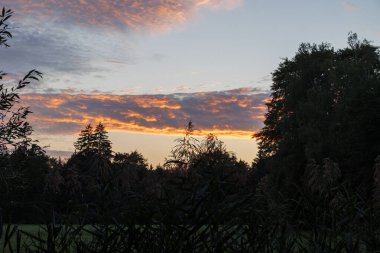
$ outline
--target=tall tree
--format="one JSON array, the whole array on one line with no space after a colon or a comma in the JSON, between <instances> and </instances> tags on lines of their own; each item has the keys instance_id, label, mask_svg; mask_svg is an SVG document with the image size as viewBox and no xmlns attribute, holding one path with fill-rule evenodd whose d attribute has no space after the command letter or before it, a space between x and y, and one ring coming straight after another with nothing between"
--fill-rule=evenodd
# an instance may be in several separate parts
<instances>
[{"instance_id":1,"label":"tall tree","mask_svg":"<svg viewBox=\"0 0 380 253\"><path fill-rule=\"evenodd\" d=\"M85 129L80 132L78 140L74 144L75 147L79 154L87 156L96 155L100 156L109 160L112 156L112 149L110 140L108 138L107 132L103 124L99 123L94 130L91 124L88 124Z\"/></svg>"},{"instance_id":2,"label":"tall tree","mask_svg":"<svg viewBox=\"0 0 380 253\"><path fill-rule=\"evenodd\" d=\"M77 153L73 154L67 163L67 167L74 171L78 171L82 187L82 189L88 193L92 193L98 186L106 182L112 176L111 161L112 154L111 143L108 138L107 133L103 124L99 123L94 130L90 123L88 124L85 129L81 131L78 140L73 144L78 151Z\"/></svg>"},{"instance_id":3,"label":"tall tree","mask_svg":"<svg viewBox=\"0 0 380 253\"><path fill-rule=\"evenodd\" d=\"M349 47L336 51L328 44L324 43L320 45L302 44L293 59L285 59L274 72L271 97L271 101L267 103L268 109L263 129L255 135L259 144L258 163L271 162L275 170L274 174L282 182L285 178L288 183L297 183L303 173L307 162L313 159L320 163L323 158L329 157L339 163L343 173L352 181L361 174L369 176L374 159L380 152L380 138L379 131L374 129L380 129L380 60L378 47L373 46L367 41L358 41L356 34L350 34L349 39Z\"/></svg>"},{"instance_id":4,"label":"tall tree","mask_svg":"<svg viewBox=\"0 0 380 253\"><path fill-rule=\"evenodd\" d=\"M94 143L94 147L95 151L98 155L103 157L109 159L112 157L112 151L111 142L108 137L108 133L105 129L104 125L100 122L96 127L93 135Z\"/></svg>"},{"instance_id":5,"label":"tall tree","mask_svg":"<svg viewBox=\"0 0 380 253\"><path fill-rule=\"evenodd\" d=\"M91 124L89 124L80 132L78 140L74 143L74 145L79 154L85 155L85 156L93 154L95 143L95 139L94 132L93 128Z\"/></svg>"},{"instance_id":6,"label":"tall tree","mask_svg":"<svg viewBox=\"0 0 380 253\"><path fill-rule=\"evenodd\" d=\"M367 40L359 41L356 34L351 34L348 39L349 47L337 52L336 78L334 80L334 110L333 119L331 122L329 139L333 148L332 152L334 157L339 161L340 167L345 168L345 172L350 174L350 177L361 181L365 186L369 185L365 178L372 177L372 167L376 157L380 154L380 52L379 48L372 45Z\"/></svg>"}]
</instances>

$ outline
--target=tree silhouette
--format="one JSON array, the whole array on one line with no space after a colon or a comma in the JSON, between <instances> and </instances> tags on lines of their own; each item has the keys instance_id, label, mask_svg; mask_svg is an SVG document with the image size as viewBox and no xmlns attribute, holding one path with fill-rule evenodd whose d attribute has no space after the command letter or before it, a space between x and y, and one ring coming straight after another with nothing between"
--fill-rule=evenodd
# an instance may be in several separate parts
<instances>
[{"instance_id":1,"label":"tree silhouette","mask_svg":"<svg viewBox=\"0 0 380 253\"><path fill-rule=\"evenodd\" d=\"M130 153L116 153L114 156L113 160L113 164L120 167L130 167L130 166L134 167L147 168L148 166L147 161L143 156L142 154L136 151L134 151Z\"/></svg>"},{"instance_id":2,"label":"tree silhouette","mask_svg":"<svg viewBox=\"0 0 380 253\"><path fill-rule=\"evenodd\" d=\"M380 152L380 105L380 54L378 48L371 45L367 40L359 41L356 34L350 34L348 41L349 47L336 51L328 44L313 45L305 43L300 46L298 51L292 59L285 59L273 73L273 81L271 97L271 101L267 103L268 109L263 129L254 136L258 139L259 149L257 164L272 163L273 171L276 178L286 184L298 183L307 163L312 160L321 163L323 159L328 157L339 164L343 174L351 181L367 182L371 176L371 172L374 159Z\"/></svg>"},{"instance_id":3,"label":"tree silhouette","mask_svg":"<svg viewBox=\"0 0 380 253\"><path fill-rule=\"evenodd\" d=\"M47 157L41 147L32 142L30 135L32 134L32 128L26 120L28 116L31 112L28 107L20 106L20 91L33 81L37 81L42 77L42 73L35 70L30 70L26 76L15 85L9 87L9 82L2 82L6 79L7 73L0 71L0 107L0 196L2 200L2 206L9 207L14 200L20 200L27 199L31 201L35 201L40 198L43 190L44 180L44 174L48 167ZM8 22L14 12L3 8L0 14L0 46L9 47L8 40L13 37L9 30Z\"/></svg>"},{"instance_id":4,"label":"tree silhouette","mask_svg":"<svg viewBox=\"0 0 380 253\"><path fill-rule=\"evenodd\" d=\"M95 144L95 138L93 128L90 123L80 132L79 137L75 143L74 142L74 147L78 150L78 154L84 155L87 156L92 154Z\"/></svg>"},{"instance_id":5,"label":"tree silhouette","mask_svg":"<svg viewBox=\"0 0 380 253\"><path fill-rule=\"evenodd\" d=\"M78 154L90 157L90 156L95 155L105 158L109 160L112 156L112 150L111 143L108 138L107 132L103 124L99 123L94 130L91 124L89 124L80 132L78 140L74 144L77 151L78 149Z\"/></svg>"},{"instance_id":6,"label":"tree silhouette","mask_svg":"<svg viewBox=\"0 0 380 253\"><path fill-rule=\"evenodd\" d=\"M19 81L17 85L10 87L3 83L0 84L0 153L5 153L10 146L16 146L22 143L30 142L32 140L28 137L32 132L32 128L26 120L27 117L31 112L28 107L21 106L17 106L20 102L20 91L34 80L38 81L42 77L42 73L36 70L31 70L23 79ZM12 34L9 31L9 27L7 22L13 13L11 10L7 10L3 7L0 17L0 46L10 47L7 43L7 38L12 38ZM1 71L0 72L0 80L4 80L7 74Z\"/></svg>"},{"instance_id":7,"label":"tree silhouette","mask_svg":"<svg viewBox=\"0 0 380 253\"><path fill-rule=\"evenodd\" d=\"M199 141L192 136L194 132L194 124L190 120L185 129L185 136L181 138L177 138L175 141L177 143L171 151L170 156L166 163L167 165L171 164L173 168L178 169L182 171L186 171L189 167L189 163L199 151Z\"/></svg>"},{"instance_id":8,"label":"tree silhouette","mask_svg":"<svg viewBox=\"0 0 380 253\"><path fill-rule=\"evenodd\" d=\"M9 9L7 11L3 6L3 8L0 15L0 46L10 47L9 46L6 41L10 38L12 38L12 34L9 31L9 26L6 21L12 16L13 12L13 11Z\"/></svg>"},{"instance_id":9,"label":"tree silhouette","mask_svg":"<svg viewBox=\"0 0 380 253\"><path fill-rule=\"evenodd\" d=\"M104 125L100 122L96 127L93 135L94 143L94 147L95 151L98 155L107 159L110 159L112 156L112 149L110 140L108 138L108 133L105 129Z\"/></svg>"}]
</instances>

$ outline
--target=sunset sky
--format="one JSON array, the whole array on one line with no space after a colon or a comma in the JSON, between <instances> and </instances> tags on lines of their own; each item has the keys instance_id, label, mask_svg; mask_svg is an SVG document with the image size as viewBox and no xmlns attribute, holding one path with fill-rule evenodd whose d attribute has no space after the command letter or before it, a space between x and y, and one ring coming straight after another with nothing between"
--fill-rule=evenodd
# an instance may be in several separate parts
<instances>
[{"instance_id":1,"label":"sunset sky","mask_svg":"<svg viewBox=\"0 0 380 253\"><path fill-rule=\"evenodd\" d=\"M347 1L321 0L317 1L300 0L119 0L0 0L2 5L15 11L11 24L14 38L10 42L11 48L0 48L1 69L9 74L8 81L19 79L29 70L35 68L44 73L43 82L31 84L22 96L23 100L34 112L30 119L41 145L50 145L47 149L56 154L74 150L73 144L79 132L88 123L105 122L115 151L128 152L138 149L154 165L162 163L173 145L173 140L182 134L182 130L188 121L192 120L200 136L211 132L217 134L238 157L251 163L256 153L256 143L251 138L252 133L261 128L266 108L264 104L269 95L271 73L285 57L292 57L301 42L329 42L336 48L346 47L347 33L352 31L380 46L380 0Z\"/></svg>"}]
</instances>

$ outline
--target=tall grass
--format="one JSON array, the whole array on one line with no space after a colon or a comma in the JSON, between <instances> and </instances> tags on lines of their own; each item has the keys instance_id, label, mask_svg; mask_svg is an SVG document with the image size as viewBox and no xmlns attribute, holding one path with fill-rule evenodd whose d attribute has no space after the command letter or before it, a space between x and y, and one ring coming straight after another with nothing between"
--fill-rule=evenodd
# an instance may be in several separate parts
<instances>
[{"instance_id":1,"label":"tall grass","mask_svg":"<svg viewBox=\"0 0 380 253\"><path fill-rule=\"evenodd\" d=\"M207 194L197 202L187 203L188 208L184 209L184 202L165 206L165 212L170 213L177 217L182 217L176 220L164 219L159 220L154 217L143 224L121 224L116 220L101 224L80 224L81 219L73 217L66 217L67 221L59 225L52 222L38 227L32 232L21 226L7 224L1 227L1 252L137 252L263 252L267 253L286 252L378 252L380 248L380 232L379 219L371 203L366 201L357 194L349 191L343 184L331 190L328 196L318 193L306 188L299 189L297 200L286 198L278 193L257 191L254 195L241 195L229 198L221 202L216 209L210 209L207 205L211 192Z\"/></svg>"}]
</instances>

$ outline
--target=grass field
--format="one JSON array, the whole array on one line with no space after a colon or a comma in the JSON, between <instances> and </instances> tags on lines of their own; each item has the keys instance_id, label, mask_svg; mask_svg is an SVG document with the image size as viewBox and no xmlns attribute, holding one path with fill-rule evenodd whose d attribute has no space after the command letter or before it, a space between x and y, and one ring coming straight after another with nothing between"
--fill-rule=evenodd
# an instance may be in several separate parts
<instances>
[{"instance_id":1,"label":"grass field","mask_svg":"<svg viewBox=\"0 0 380 253\"><path fill-rule=\"evenodd\" d=\"M32 224L20 224L16 225L3 225L2 236L0 242L0 252L8 253L9 252L17 252L17 248L22 252L26 251L26 249L48 248L49 243L60 247L67 243L72 244L74 240L80 238L86 241L90 241L91 235L85 231L91 231L90 226L85 226L80 228L80 232L74 230L80 226L57 226L54 228L46 225Z\"/></svg>"},{"instance_id":2,"label":"grass field","mask_svg":"<svg viewBox=\"0 0 380 253\"><path fill-rule=\"evenodd\" d=\"M268 230L249 231L253 228L246 225L221 225L213 226L207 225L194 227L189 225L164 227L160 225L136 225L131 227L115 225L102 225L98 224L81 226L77 225L70 225L60 226L20 224L22 225L4 225L0 243L0 253L23 252L131 252L263 252L273 253L286 252L373 252L366 246L365 241L352 234L350 239L347 234L334 235L330 233L317 233L310 231Z\"/></svg>"}]
</instances>

